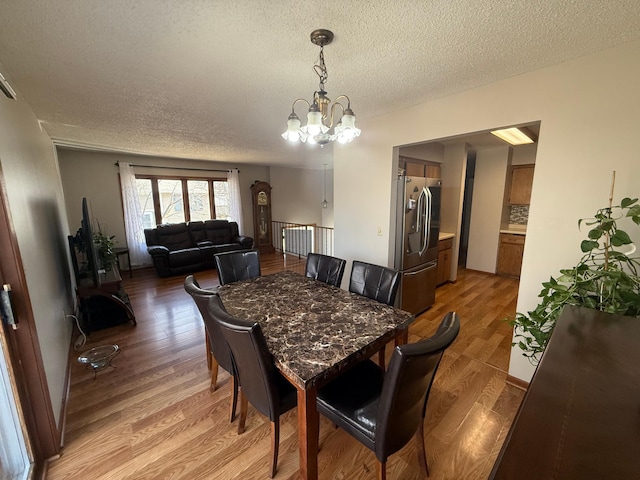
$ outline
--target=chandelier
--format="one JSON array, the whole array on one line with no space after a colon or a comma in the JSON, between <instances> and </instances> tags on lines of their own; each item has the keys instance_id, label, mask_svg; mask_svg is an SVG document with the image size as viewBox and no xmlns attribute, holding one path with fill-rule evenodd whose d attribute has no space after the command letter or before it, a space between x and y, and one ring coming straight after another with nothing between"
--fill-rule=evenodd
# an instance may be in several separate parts
<instances>
[{"instance_id":1,"label":"chandelier","mask_svg":"<svg viewBox=\"0 0 640 480\"><path fill-rule=\"evenodd\" d=\"M327 69L324 60L323 47L331 43L334 36L331 31L324 29L319 29L312 32L310 36L312 44L320 46L319 62L312 67L319 78L319 89L314 92L312 103L302 98L296 99L292 105L292 110L287 122L287 130L282 134L283 138L294 143L300 141L312 144L317 144L322 147L330 141L337 141L341 143L348 143L360 135L361 130L355 127L355 115L350 107L350 99L345 95L339 95L331 105L331 100L326 96L325 85L328 78ZM302 126L299 118L295 112L295 107L298 102L304 102L308 105L307 124ZM340 109L338 122L334 125L336 107ZM340 100L346 100L346 106L340 102Z\"/></svg>"}]
</instances>

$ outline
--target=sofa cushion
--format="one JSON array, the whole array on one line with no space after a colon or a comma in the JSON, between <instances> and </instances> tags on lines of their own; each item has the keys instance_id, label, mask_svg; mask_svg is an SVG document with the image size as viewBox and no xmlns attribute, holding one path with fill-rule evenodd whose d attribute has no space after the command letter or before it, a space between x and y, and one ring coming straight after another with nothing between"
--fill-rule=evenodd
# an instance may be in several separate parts
<instances>
[{"instance_id":1,"label":"sofa cushion","mask_svg":"<svg viewBox=\"0 0 640 480\"><path fill-rule=\"evenodd\" d=\"M187 224L187 227L191 236L192 241L193 245L197 245L198 243L206 240L205 226L203 221L192 221Z\"/></svg>"},{"instance_id":2,"label":"sofa cushion","mask_svg":"<svg viewBox=\"0 0 640 480\"><path fill-rule=\"evenodd\" d=\"M201 254L200 250L196 248L197 249L191 249L177 250L170 253L169 258L169 266L172 268L186 266L194 264L201 262Z\"/></svg>"},{"instance_id":3,"label":"sofa cushion","mask_svg":"<svg viewBox=\"0 0 640 480\"><path fill-rule=\"evenodd\" d=\"M185 249L194 247L195 245L192 241L186 226L183 222L179 224L175 224L159 225L157 228L158 243L167 247L171 251Z\"/></svg>"},{"instance_id":4,"label":"sofa cushion","mask_svg":"<svg viewBox=\"0 0 640 480\"><path fill-rule=\"evenodd\" d=\"M215 262L214 261L214 256L218 251L216 246L212 244L206 245L200 244L199 246L202 262L206 263L205 264L213 266Z\"/></svg>"},{"instance_id":5,"label":"sofa cushion","mask_svg":"<svg viewBox=\"0 0 640 480\"><path fill-rule=\"evenodd\" d=\"M227 244L215 245L216 253L221 253L225 252L236 251L243 248L239 243L229 243Z\"/></svg>"},{"instance_id":6,"label":"sofa cushion","mask_svg":"<svg viewBox=\"0 0 640 480\"><path fill-rule=\"evenodd\" d=\"M232 232L228 221L224 220L208 220L203 223L205 223L205 227L207 239L212 241L215 245L231 243L232 239Z\"/></svg>"}]
</instances>

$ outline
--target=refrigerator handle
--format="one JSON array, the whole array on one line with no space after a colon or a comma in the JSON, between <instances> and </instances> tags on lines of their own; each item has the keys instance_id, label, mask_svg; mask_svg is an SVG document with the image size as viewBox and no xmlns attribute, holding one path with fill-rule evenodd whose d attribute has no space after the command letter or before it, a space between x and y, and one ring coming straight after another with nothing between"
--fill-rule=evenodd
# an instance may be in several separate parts
<instances>
[{"instance_id":1,"label":"refrigerator handle","mask_svg":"<svg viewBox=\"0 0 640 480\"><path fill-rule=\"evenodd\" d=\"M421 217L422 207L423 201L422 201L424 190L423 188L423 190L418 197L416 212L416 232L420 232ZM422 253L419 254L422 255Z\"/></svg>"},{"instance_id":2,"label":"refrigerator handle","mask_svg":"<svg viewBox=\"0 0 640 480\"><path fill-rule=\"evenodd\" d=\"M430 239L431 221L431 206L432 202L431 193L429 189L424 187L420 195L421 199L424 195L425 201L424 209L425 213L424 232L423 238L424 238L423 244L419 252L419 255L422 256L427 249L429 244Z\"/></svg>"}]
</instances>

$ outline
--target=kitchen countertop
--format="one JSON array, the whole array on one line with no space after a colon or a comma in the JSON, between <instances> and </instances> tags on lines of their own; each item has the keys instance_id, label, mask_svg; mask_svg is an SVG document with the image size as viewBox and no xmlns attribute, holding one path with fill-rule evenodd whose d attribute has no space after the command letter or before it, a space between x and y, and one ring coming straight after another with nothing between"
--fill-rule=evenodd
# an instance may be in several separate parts
<instances>
[{"instance_id":1,"label":"kitchen countertop","mask_svg":"<svg viewBox=\"0 0 640 480\"><path fill-rule=\"evenodd\" d=\"M451 233L441 232L440 231L438 240L440 241L445 240L450 238L454 238L455 235Z\"/></svg>"},{"instance_id":2,"label":"kitchen countertop","mask_svg":"<svg viewBox=\"0 0 640 480\"><path fill-rule=\"evenodd\" d=\"M520 229L515 229L510 228L506 229L502 229L498 232L507 234L524 235L522 236L526 235L526 230Z\"/></svg>"}]
</instances>

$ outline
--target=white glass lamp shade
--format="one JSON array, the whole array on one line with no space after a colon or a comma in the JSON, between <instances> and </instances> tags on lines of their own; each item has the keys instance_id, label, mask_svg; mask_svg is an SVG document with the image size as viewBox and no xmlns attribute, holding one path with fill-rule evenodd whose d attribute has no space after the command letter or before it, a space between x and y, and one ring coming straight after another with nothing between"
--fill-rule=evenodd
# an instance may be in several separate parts
<instances>
[{"instance_id":1,"label":"white glass lamp shade","mask_svg":"<svg viewBox=\"0 0 640 480\"><path fill-rule=\"evenodd\" d=\"M343 115L339 124L335 128L335 133L334 138L340 143L346 143L350 142L361 134L361 130L355 127L355 115L350 114Z\"/></svg>"},{"instance_id":2,"label":"white glass lamp shade","mask_svg":"<svg viewBox=\"0 0 640 480\"><path fill-rule=\"evenodd\" d=\"M311 137L316 136L322 132L322 126L323 128L321 112L315 111L310 110L307 115L307 125L302 129Z\"/></svg>"},{"instance_id":3,"label":"white glass lamp shade","mask_svg":"<svg viewBox=\"0 0 640 480\"><path fill-rule=\"evenodd\" d=\"M300 121L297 116L290 116L287 122L287 130L281 135L284 139L294 143L300 140L301 135L300 134Z\"/></svg>"}]
</instances>

